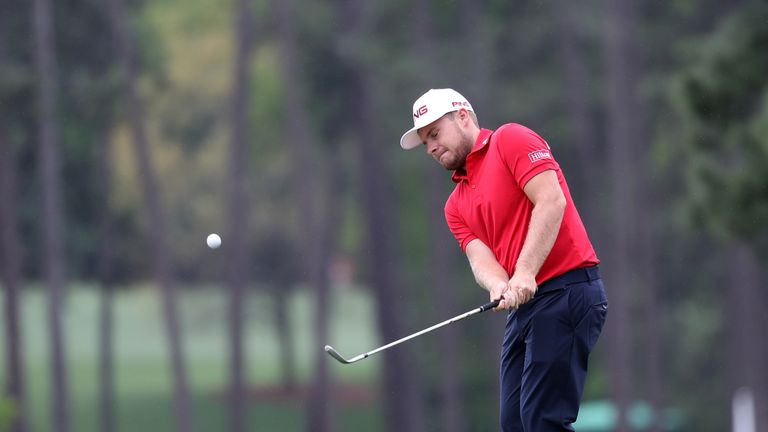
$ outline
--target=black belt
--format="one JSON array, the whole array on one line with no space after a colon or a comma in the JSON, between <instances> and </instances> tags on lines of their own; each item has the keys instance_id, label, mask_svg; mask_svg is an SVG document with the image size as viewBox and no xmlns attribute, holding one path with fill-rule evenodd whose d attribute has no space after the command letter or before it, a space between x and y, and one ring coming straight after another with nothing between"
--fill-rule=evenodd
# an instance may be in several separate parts
<instances>
[{"instance_id":1,"label":"black belt","mask_svg":"<svg viewBox=\"0 0 768 432\"><path fill-rule=\"evenodd\" d=\"M537 294L562 288L571 284L587 282L601 278L598 266L591 266L593 267L580 268L569 271L563 274L550 279L542 283L538 287Z\"/></svg>"}]
</instances>

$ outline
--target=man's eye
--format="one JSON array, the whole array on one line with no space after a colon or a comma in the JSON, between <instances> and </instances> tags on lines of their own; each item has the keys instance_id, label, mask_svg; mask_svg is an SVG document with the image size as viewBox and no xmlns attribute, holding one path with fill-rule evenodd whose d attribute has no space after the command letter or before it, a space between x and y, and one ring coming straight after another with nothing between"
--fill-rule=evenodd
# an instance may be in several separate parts
<instances>
[{"instance_id":1,"label":"man's eye","mask_svg":"<svg viewBox=\"0 0 768 432\"><path fill-rule=\"evenodd\" d=\"M430 137L432 138L436 138L438 134L438 132L437 131L433 131L430 133Z\"/></svg>"}]
</instances>

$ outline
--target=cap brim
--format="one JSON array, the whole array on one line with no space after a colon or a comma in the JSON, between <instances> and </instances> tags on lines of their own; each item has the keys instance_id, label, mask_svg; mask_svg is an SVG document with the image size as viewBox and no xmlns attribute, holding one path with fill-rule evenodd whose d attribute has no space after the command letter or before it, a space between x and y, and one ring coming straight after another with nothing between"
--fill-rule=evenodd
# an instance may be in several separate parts
<instances>
[{"instance_id":1,"label":"cap brim","mask_svg":"<svg viewBox=\"0 0 768 432\"><path fill-rule=\"evenodd\" d=\"M400 143L401 147L406 150L414 149L419 146L422 142L417 132L418 128L414 127L406 132L401 138Z\"/></svg>"}]
</instances>

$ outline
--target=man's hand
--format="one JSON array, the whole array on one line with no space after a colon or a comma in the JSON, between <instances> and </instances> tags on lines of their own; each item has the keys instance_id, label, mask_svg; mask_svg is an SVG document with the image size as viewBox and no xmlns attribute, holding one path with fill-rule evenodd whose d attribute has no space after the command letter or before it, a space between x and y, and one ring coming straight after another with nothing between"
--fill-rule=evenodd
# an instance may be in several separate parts
<instances>
[{"instance_id":1,"label":"man's hand","mask_svg":"<svg viewBox=\"0 0 768 432\"><path fill-rule=\"evenodd\" d=\"M515 292L511 290L508 283L502 281L492 286L490 292L490 300L493 301L501 299L500 305L493 309L495 311L500 311L505 310L510 308L510 305L515 304L517 300L517 296Z\"/></svg>"},{"instance_id":2,"label":"man's hand","mask_svg":"<svg viewBox=\"0 0 768 432\"><path fill-rule=\"evenodd\" d=\"M537 286L535 276L524 273L516 272L514 274L508 283L509 291L516 293L516 303L510 306L516 308L532 299L537 290Z\"/></svg>"}]
</instances>

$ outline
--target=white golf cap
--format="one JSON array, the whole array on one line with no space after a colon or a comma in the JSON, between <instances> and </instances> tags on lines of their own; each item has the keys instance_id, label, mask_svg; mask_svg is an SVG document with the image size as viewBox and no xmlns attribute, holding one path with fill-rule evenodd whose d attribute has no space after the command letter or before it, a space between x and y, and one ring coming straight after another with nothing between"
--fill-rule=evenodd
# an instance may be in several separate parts
<instances>
[{"instance_id":1,"label":"white golf cap","mask_svg":"<svg viewBox=\"0 0 768 432\"><path fill-rule=\"evenodd\" d=\"M417 130L437 120L447 113L459 110L463 108L469 111L473 111L472 107L468 101L460 94L454 90L445 88L447 89L431 89L414 102L412 111L414 126L403 135L400 141L401 148L408 150L412 149L420 145L422 141L417 134Z\"/></svg>"}]
</instances>

